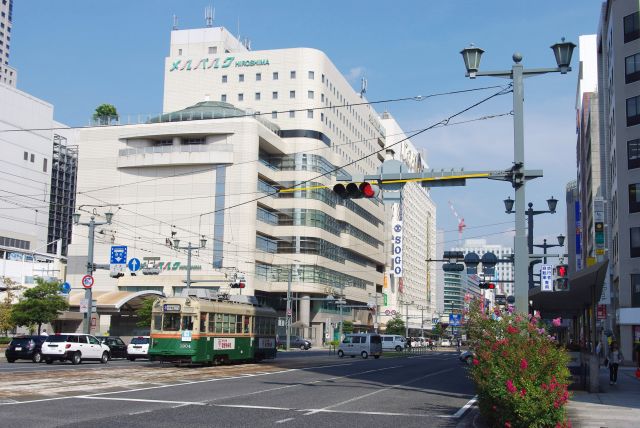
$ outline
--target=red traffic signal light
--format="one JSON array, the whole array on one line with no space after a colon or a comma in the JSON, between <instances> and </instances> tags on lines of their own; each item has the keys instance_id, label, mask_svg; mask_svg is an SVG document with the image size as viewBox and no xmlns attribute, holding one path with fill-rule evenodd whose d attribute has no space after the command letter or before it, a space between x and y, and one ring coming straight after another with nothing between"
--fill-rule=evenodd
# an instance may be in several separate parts
<instances>
[{"instance_id":1,"label":"red traffic signal light","mask_svg":"<svg viewBox=\"0 0 640 428\"><path fill-rule=\"evenodd\" d=\"M566 265L558 265L556 268L556 273L557 277L562 278L567 277L568 275L568 266Z\"/></svg>"},{"instance_id":2,"label":"red traffic signal light","mask_svg":"<svg viewBox=\"0 0 640 428\"><path fill-rule=\"evenodd\" d=\"M246 283L241 281L236 281L230 284L230 288L237 288L244 289L246 285Z\"/></svg>"},{"instance_id":3,"label":"red traffic signal light","mask_svg":"<svg viewBox=\"0 0 640 428\"><path fill-rule=\"evenodd\" d=\"M345 185L341 183L334 185L333 189L335 193L339 196L344 199L374 198L379 194L379 187L367 182L357 183L353 182Z\"/></svg>"},{"instance_id":4,"label":"red traffic signal light","mask_svg":"<svg viewBox=\"0 0 640 428\"><path fill-rule=\"evenodd\" d=\"M492 290L496 288L494 283L488 283L487 286L488 289L492 289Z\"/></svg>"}]
</instances>

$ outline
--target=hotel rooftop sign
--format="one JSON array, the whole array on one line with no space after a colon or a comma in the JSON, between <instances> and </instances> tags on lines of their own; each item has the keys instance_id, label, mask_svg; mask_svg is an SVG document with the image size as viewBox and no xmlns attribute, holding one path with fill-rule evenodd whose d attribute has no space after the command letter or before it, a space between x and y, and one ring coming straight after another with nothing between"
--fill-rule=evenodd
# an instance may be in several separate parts
<instances>
[{"instance_id":1,"label":"hotel rooftop sign","mask_svg":"<svg viewBox=\"0 0 640 428\"><path fill-rule=\"evenodd\" d=\"M171 72L176 71L208 70L209 69L227 68L233 65L236 67L249 67L270 65L269 60L265 59L237 60L232 56L224 58L204 58L197 60L187 59L189 60L172 60L169 71Z\"/></svg>"}]
</instances>

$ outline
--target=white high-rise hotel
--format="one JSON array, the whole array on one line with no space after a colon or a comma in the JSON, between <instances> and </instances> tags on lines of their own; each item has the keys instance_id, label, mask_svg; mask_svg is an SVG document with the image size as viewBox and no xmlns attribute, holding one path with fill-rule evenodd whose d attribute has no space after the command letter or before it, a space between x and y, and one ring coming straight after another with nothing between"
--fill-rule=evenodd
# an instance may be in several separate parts
<instances>
[{"instance_id":1,"label":"white high-rise hotel","mask_svg":"<svg viewBox=\"0 0 640 428\"><path fill-rule=\"evenodd\" d=\"M383 160L383 153L367 156L385 148L385 131L375 111L350 85L322 51L306 48L250 51L223 27L172 31L170 51L165 63L164 114L137 125L95 127L79 132L78 209L100 214L110 209L115 213L113 225L101 227L96 236L95 263L107 263L110 245L128 245L130 258L136 257L161 274L128 276L115 280L105 271L95 272L98 310L108 301L126 301L124 293L173 292L182 290L187 255L171 247L172 238L195 244L204 236L208 241L206 248L194 253L194 287L226 290L229 282L222 273L243 272L248 278L246 294L255 294L258 299L283 312L289 276L292 280L295 324L316 341L333 332L338 320L338 307L317 299L339 290L351 305L367 305L384 291L385 245L392 233L384 231L385 207L377 200L341 200L331 189L335 181L334 167L345 165L349 173L373 173ZM69 250L69 270L71 283L77 285L86 269L87 240L85 227L75 229L73 243ZM345 309L346 317L362 327L373 325L374 315L365 309ZM98 326L104 331L110 322L101 318ZM301 189L293 192L279 191L294 187Z\"/></svg>"}]
</instances>

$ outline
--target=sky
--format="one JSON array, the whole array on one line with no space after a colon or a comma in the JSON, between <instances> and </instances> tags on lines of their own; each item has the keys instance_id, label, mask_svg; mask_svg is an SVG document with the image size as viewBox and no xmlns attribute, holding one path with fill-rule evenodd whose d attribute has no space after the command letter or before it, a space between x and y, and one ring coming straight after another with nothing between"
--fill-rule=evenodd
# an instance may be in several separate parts
<instances>
[{"instance_id":1,"label":"sky","mask_svg":"<svg viewBox=\"0 0 640 428\"><path fill-rule=\"evenodd\" d=\"M105 2L82 0L15 0L10 65L18 69L18 88L54 105L54 118L70 126L86 126L97 104L114 103L122 116L156 113L162 110L164 60L168 53L173 14L177 16L179 29L204 27L204 8L215 7L214 26L222 26L251 40L253 50L305 47L322 49L358 91L361 77L368 80L367 100L377 101L508 84L508 79L484 77L473 80L466 78L460 50L472 43L484 49L480 70L509 70L514 52L522 53L525 68L556 67L550 46L564 37L578 45L578 36L597 33L602 1L592 0L451 0L447 1L311 0L112 0ZM527 169L544 169L544 176L527 184L527 201L534 203L534 209L546 209L546 201L551 195L559 200L558 213L535 216L535 244L545 239L554 244L559 233L566 234L565 186L576 177L575 140L575 107L578 61L577 48L572 61L574 71L565 75L554 73L525 79L525 162ZM430 169L501 170L511 167L513 160L513 116L474 120L512 111L512 94L497 97L451 120L450 126L435 128L410 139L416 147L425 150ZM486 180L468 180L465 187L432 188L431 195L437 205L437 226L445 232L445 248L458 245L457 221L449 207L449 200L468 226L462 238L485 238L490 243L512 246L513 214L504 214L503 199L514 194L509 183ZM492 94L495 88L471 93L433 97L420 101L376 103L376 110L390 112L408 134L433 125Z\"/></svg>"}]
</instances>

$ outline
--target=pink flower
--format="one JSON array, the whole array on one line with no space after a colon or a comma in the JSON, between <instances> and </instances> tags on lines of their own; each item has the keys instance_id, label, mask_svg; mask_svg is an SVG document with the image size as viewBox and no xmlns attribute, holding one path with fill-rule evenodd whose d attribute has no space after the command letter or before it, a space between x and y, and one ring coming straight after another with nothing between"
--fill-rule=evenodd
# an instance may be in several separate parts
<instances>
[{"instance_id":1,"label":"pink flower","mask_svg":"<svg viewBox=\"0 0 640 428\"><path fill-rule=\"evenodd\" d=\"M511 421L506 421L505 424L505 428L511 428L512 426L510 422Z\"/></svg>"},{"instance_id":2,"label":"pink flower","mask_svg":"<svg viewBox=\"0 0 640 428\"><path fill-rule=\"evenodd\" d=\"M506 381L506 387L509 393L513 393L517 392L517 388L514 385L511 379L510 379Z\"/></svg>"},{"instance_id":3,"label":"pink flower","mask_svg":"<svg viewBox=\"0 0 640 428\"><path fill-rule=\"evenodd\" d=\"M561 324L561 318L559 317L552 320L552 322L553 326L555 327L559 327Z\"/></svg>"},{"instance_id":4,"label":"pink flower","mask_svg":"<svg viewBox=\"0 0 640 428\"><path fill-rule=\"evenodd\" d=\"M522 370L526 370L528 366L528 364L527 360L523 358L520 363L520 369Z\"/></svg>"},{"instance_id":5,"label":"pink flower","mask_svg":"<svg viewBox=\"0 0 640 428\"><path fill-rule=\"evenodd\" d=\"M542 335L546 333L546 330L544 328L540 328L536 330L538 331L538 333Z\"/></svg>"},{"instance_id":6,"label":"pink flower","mask_svg":"<svg viewBox=\"0 0 640 428\"><path fill-rule=\"evenodd\" d=\"M476 358L474 358L473 361L473 365L476 366L479 364L479 360Z\"/></svg>"},{"instance_id":7,"label":"pink flower","mask_svg":"<svg viewBox=\"0 0 640 428\"><path fill-rule=\"evenodd\" d=\"M548 387L546 383L542 383L541 385L541 389L546 390Z\"/></svg>"},{"instance_id":8,"label":"pink flower","mask_svg":"<svg viewBox=\"0 0 640 428\"><path fill-rule=\"evenodd\" d=\"M521 391L520 395L522 396L520 397L524 397L526 394L526 389L523 388Z\"/></svg>"},{"instance_id":9,"label":"pink flower","mask_svg":"<svg viewBox=\"0 0 640 428\"><path fill-rule=\"evenodd\" d=\"M519 330L517 328L510 325L507 328L507 332L511 334L515 334L519 332Z\"/></svg>"}]
</instances>

